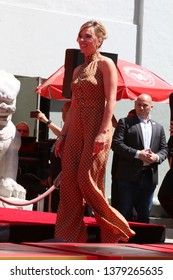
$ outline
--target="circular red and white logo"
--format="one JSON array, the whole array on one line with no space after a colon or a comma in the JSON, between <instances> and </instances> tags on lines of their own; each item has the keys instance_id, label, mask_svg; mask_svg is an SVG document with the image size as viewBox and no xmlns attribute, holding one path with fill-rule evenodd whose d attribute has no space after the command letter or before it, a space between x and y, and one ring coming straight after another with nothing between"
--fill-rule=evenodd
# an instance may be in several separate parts
<instances>
[{"instance_id":1,"label":"circular red and white logo","mask_svg":"<svg viewBox=\"0 0 173 280\"><path fill-rule=\"evenodd\" d=\"M139 69L135 67L128 66L124 66L123 69L126 75L137 82L141 84L149 86L153 86L155 85L155 81L153 76L149 73L148 73L141 69Z\"/></svg>"}]
</instances>

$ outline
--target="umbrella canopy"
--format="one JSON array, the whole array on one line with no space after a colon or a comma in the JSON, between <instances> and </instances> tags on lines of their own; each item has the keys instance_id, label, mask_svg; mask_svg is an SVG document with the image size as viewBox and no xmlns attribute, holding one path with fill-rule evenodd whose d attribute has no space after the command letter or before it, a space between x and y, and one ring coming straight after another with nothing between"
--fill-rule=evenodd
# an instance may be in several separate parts
<instances>
[{"instance_id":1,"label":"umbrella canopy","mask_svg":"<svg viewBox=\"0 0 173 280\"><path fill-rule=\"evenodd\" d=\"M118 76L117 100L124 99L128 99L135 100L137 96L143 93L145 93L151 96L153 101L158 102L164 102L169 103L169 96L173 91L173 86L168 83L164 80L149 70L143 67L124 60L118 60L117 66Z\"/></svg>"},{"instance_id":2,"label":"umbrella canopy","mask_svg":"<svg viewBox=\"0 0 173 280\"><path fill-rule=\"evenodd\" d=\"M67 99L63 96L62 95L63 81L64 77L64 73L65 71L64 66L62 66L54 73L40 85L36 88L35 92L46 98L51 99L51 98L59 100Z\"/></svg>"},{"instance_id":3,"label":"umbrella canopy","mask_svg":"<svg viewBox=\"0 0 173 280\"><path fill-rule=\"evenodd\" d=\"M133 63L126 61L118 59L117 64L118 79L117 96L117 100L126 99L135 100L137 96L143 93L149 94L152 98L153 101L158 102L165 102L169 103L169 96L173 91L173 86L168 83L164 80L149 70L143 67ZM36 88L36 93L47 98L62 99L66 99L62 94L64 75L65 70L63 65L45 81L41 85Z\"/></svg>"}]
</instances>

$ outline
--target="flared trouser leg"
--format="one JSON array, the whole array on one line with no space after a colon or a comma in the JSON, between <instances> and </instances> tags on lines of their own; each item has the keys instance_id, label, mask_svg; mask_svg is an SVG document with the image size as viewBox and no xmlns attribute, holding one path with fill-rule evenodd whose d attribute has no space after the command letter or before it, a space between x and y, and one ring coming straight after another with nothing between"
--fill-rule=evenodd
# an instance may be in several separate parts
<instances>
[{"instance_id":1,"label":"flared trouser leg","mask_svg":"<svg viewBox=\"0 0 173 280\"><path fill-rule=\"evenodd\" d=\"M55 238L63 240L70 242L87 242L88 237L87 235L87 231L83 220L84 212L84 208L85 206L84 201L76 180L73 180L73 174L71 173L67 174L63 178L63 174L62 172L62 176L60 188L60 202L58 207L56 224L55 229Z\"/></svg>"},{"instance_id":2,"label":"flared trouser leg","mask_svg":"<svg viewBox=\"0 0 173 280\"><path fill-rule=\"evenodd\" d=\"M94 212L95 217L100 226L101 232L101 242L116 242L120 240L124 241L128 241L129 237L133 236L135 234L133 230L131 230L128 223L124 217L120 214L121 213L109 205L108 201L105 197L104 190L104 177L107 159L109 151L109 146L105 152L105 150L99 153L99 155L93 156L92 163L94 164L86 164L89 162L89 158L87 157L87 153L83 153L83 157L81 159L80 165L78 173L78 182L82 195L86 201L89 206L91 207Z\"/></svg>"}]
</instances>

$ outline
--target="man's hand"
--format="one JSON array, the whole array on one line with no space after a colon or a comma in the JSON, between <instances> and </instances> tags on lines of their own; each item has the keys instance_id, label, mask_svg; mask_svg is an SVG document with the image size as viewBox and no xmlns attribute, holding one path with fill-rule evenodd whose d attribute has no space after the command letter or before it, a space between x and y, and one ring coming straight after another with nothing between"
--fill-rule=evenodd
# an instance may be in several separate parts
<instances>
[{"instance_id":1,"label":"man's hand","mask_svg":"<svg viewBox=\"0 0 173 280\"><path fill-rule=\"evenodd\" d=\"M151 164L152 163L156 162L158 158L157 154L154 153L150 150L152 149L143 149L145 150L141 150L139 154L139 159L143 161L145 163Z\"/></svg>"}]
</instances>

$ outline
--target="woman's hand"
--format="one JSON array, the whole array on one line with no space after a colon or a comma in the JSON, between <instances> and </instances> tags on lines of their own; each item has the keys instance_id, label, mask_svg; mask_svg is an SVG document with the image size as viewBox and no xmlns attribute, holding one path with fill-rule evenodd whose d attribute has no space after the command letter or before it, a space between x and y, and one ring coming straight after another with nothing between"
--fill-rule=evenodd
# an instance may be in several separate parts
<instances>
[{"instance_id":1,"label":"woman's hand","mask_svg":"<svg viewBox=\"0 0 173 280\"><path fill-rule=\"evenodd\" d=\"M60 135L60 136L57 140L56 139L54 152L56 157L60 157L61 159L63 151L65 142L65 137Z\"/></svg>"},{"instance_id":2,"label":"woman's hand","mask_svg":"<svg viewBox=\"0 0 173 280\"><path fill-rule=\"evenodd\" d=\"M93 154L97 154L104 149L104 147L107 141L107 133L99 133L96 137L94 142L93 153Z\"/></svg>"}]
</instances>

